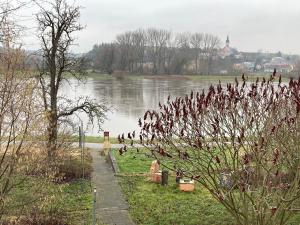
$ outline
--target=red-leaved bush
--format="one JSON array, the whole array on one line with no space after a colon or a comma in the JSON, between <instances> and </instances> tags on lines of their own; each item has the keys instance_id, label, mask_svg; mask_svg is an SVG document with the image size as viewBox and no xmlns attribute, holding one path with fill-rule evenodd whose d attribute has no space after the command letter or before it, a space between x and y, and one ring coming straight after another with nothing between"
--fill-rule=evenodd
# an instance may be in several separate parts
<instances>
[{"instance_id":1,"label":"red-leaved bush","mask_svg":"<svg viewBox=\"0 0 300 225\"><path fill-rule=\"evenodd\" d=\"M141 144L152 152L154 156L162 162L171 161L173 166L169 169L178 171L185 176L196 180L205 188L221 203L225 206L234 217L238 225L281 225L286 224L290 217L300 194L299 184L300 178L300 78L283 84L280 77L276 77L275 71L269 80L259 79L254 82L249 82L243 75L241 83L236 80L234 84L212 86L205 92L192 92L184 97L178 97L174 99L169 96L165 105L159 104L160 110L146 112L143 119L138 120L141 130L139 139ZM124 149L119 151L122 155ZM130 139L134 140L131 134ZM124 138L119 140L123 142Z\"/></svg>"}]
</instances>

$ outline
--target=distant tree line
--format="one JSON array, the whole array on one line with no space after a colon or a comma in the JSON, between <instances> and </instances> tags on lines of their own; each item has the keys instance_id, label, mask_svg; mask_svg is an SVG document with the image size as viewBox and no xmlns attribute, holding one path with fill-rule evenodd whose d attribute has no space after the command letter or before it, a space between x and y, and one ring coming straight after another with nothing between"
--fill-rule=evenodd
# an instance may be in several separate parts
<instances>
[{"instance_id":1,"label":"distant tree line","mask_svg":"<svg viewBox=\"0 0 300 225\"><path fill-rule=\"evenodd\" d=\"M162 29L150 28L148 29L139 29L134 31L130 31L117 35L116 40L111 43L104 43L94 46L92 50L87 55L91 68L109 74L121 72L137 74L200 74L204 73L208 74L213 72L213 65L217 58L218 51L221 43L220 38L212 34L200 33L191 33L187 32L174 34L170 31Z\"/></svg>"}]
</instances>

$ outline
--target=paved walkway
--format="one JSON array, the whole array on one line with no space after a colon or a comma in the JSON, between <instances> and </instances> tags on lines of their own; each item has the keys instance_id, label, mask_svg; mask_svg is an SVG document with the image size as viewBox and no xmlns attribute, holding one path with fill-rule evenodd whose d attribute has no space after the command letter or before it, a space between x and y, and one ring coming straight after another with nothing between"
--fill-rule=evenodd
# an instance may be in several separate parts
<instances>
[{"instance_id":1,"label":"paved walkway","mask_svg":"<svg viewBox=\"0 0 300 225\"><path fill-rule=\"evenodd\" d=\"M110 164L107 163L104 157L100 155L101 145L99 144L86 143L86 147L91 148L91 154L93 158L93 165L92 182L94 186L97 190L96 207L97 219L97 225L101 224L110 225L134 225L130 217L128 210L128 205L124 198L117 180L114 174Z\"/></svg>"}]
</instances>

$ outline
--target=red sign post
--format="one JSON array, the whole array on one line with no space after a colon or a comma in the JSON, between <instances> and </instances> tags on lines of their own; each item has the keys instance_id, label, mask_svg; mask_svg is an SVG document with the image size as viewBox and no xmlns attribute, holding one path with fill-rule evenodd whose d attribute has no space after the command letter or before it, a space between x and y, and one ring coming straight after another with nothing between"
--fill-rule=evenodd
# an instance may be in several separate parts
<instances>
[{"instance_id":1,"label":"red sign post","mask_svg":"<svg viewBox=\"0 0 300 225\"><path fill-rule=\"evenodd\" d=\"M109 140L109 131L104 131L104 141L106 141L106 138L108 142Z\"/></svg>"}]
</instances>

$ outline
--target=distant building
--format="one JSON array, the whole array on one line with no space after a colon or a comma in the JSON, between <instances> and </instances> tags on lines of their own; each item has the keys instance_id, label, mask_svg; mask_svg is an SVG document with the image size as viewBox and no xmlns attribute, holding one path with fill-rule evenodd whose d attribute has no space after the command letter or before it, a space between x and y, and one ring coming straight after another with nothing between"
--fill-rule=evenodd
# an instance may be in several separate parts
<instances>
[{"instance_id":1,"label":"distant building","mask_svg":"<svg viewBox=\"0 0 300 225\"><path fill-rule=\"evenodd\" d=\"M294 67L294 66L285 59L282 57L273 57L270 62L265 63L264 66L264 72L273 72L275 68L277 71L278 72L283 72L288 73L292 71Z\"/></svg>"},{"instance_id":2,"label":"distant building","mask_svg":"<svg viewBox=\"0 0 300 225\"><path fill-rule=\"evenodd\" d=\"M238 60L240 60L244 58L244 55L240 53L239 53L235 55L234 54L234 58Z\"/></svg>"},{"instance_id":3,"label":"distant building","mask_svg":"<svg viewBox=\"0 0 300 225\"><path fill-rule=\"evenodd\" d=\"M220 72L219 73L223 75L228 74L228 71L226 70L220 70Z\"/></svg>"},{"instance_id":4,"label":"distant building","mask_svg":"<svg viewBox=\"0 0 300 225\"><path fill-rule=\"evenodd\" d=\"M229 35L228 37L227 35L226 44L223 48L221 48L219 52L219 56L224 59L225 57L232 56L236 55L238 52L235 48L230 47Z\"/></svg>"},{"instance_id":5,"label":"distant building","mask_svg":"<svg viewBox=\"0 0 300 225\"><path fill-rule=\"evenodd\" d=\"M244 72L251 72L255 70L255 63L253 62L241 62L243 63L238 63L233 65L233 69L237 71Z\"/></svg>"}]
</instances>

